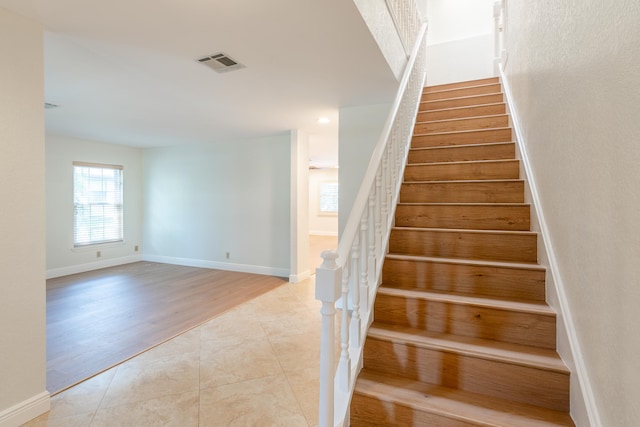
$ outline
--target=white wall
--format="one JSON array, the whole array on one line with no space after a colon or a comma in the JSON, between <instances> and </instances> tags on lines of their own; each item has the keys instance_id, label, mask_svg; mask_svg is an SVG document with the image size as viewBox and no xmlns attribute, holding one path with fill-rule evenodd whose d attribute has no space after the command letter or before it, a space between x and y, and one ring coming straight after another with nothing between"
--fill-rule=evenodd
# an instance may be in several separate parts
<instances>
[{"instance_id":1,"label":"white wall","mask_svg":"<svg viewBox=\"0 0 640 427\"><path fill-rule=\"evenodd\" d=\"M279 136L206 145L146 149L143 153L144 210L143 225L144 259L283 276L289 276L290 250L290 134Z\"/></svg>"},{"instance_id":2,"label":"white wall","mask_svg":"<svg viewBox=\"0 0 640 427\"><path fill-rule=\"evenodd\" d=\"M290 214L290 237L291 243L290 248L290 262L289 281L295 283L307 279L311 274L308 261L309 257L309 206L308 202L309 182L309 134L300 130L293 130L290 134Z\"/></svg>"},{"instance_id":3,"label":"white wall","mask_svg":"<svg viewBox=\"0 0 640 427\"><path fill-rule=\"evenodd\" d=\"M494 70L493 0L427 0L427 14L429 25L427 37L427 85L435 85L491 77L495 75Z\"/></svg>"},{"instance_id":4,"label":"white wall","mask_svg":"<svg viewBox=\"0 0 640 427\"><path fill-rule=\"evenodd\" d=\"M19 425L49 409L49 396L46 391L45 376L46 365L45 332L45 165L43 92L43 31L39 24L0 9L0 53L2 57L0 72L0 233L0 376L0 427Z\"/></svg>"},{"instance_id":5,"label":"white wall","mask_svg":"<svg viewBox=\"0 0 640 427\"><path fill-rule=\"evenodd\" d=\"M47 254L47 277L55 277L140 260L142 251L142 153L140 149L111 144L76 139L52 135L46 135L46 172L47 236L46 242ZM122 165L124 169L124 244L93 245L90 247L73 249L73 161L78 161ZM96 257L96 251L101 251L101 257ZM135 246L139 246L139 251L135 252Z\"/></svg>"},{"instance_id":6,"label":"white wall","mask_svg":"<svg viewBox=\"0 0 640 427\"><path fill-rule=\"evenodd\" d=\"M341 108L339 114L339 160L340 164L339 175L339 235L343 231L363 178L370 161L373 150L380 139L382 130L390 110L391 104L376 104L372 105Z\"/></svg>"},{"instance_id":7,"label":"white wall","mask_svg":"<svg viewBox=\"0 0 640 427\"><path fill-rule=\"evenodd\" d=\"M397 79L401 78L408 59L395 25L384 0L353 0L380 49L388 64Z\"/></svg>"},{"instance_id":8,"label":"white wall","mask_svg":"<svg viewBox=\"0 0 640 427\"><path fill-rule=\"evenodd\" d=\"M309 171L309 233L315 235L338 235L338 215L319 214L319 186L321 182L339 182L339 173L338 169L313 169Z\"/></svg>"},{"instance_id":9,"label":"white wall","mask_svg":"<svg viewBox=\"0 0 640 427\"><path fill-rule=\"evenodd\" d=\"M640 224L638 220L640 209L640 145L638 139L640 132L640 28L640 4L635 0L608 2L589 0L573 2L509 0L506 77L514 96L516 112L522 123L523 142L530 160L543 214L543 226L548 233L550 247L556 267L559 304L575 328L568 336L579 351L577 364L583 366L584 389L588 403L591 391L596 403L592 424L607 426L640 426L640 335L637 328L640 323ZM583 414L575 414L577 425L589 425Z\"/></svg>"}]
</instances>

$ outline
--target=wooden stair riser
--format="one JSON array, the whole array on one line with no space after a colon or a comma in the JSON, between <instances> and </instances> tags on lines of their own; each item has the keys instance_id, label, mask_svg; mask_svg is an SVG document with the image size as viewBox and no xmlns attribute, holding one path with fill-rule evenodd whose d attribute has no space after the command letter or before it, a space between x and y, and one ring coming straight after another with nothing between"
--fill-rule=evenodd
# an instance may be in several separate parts
<instances>
[{"instance_id":1,"label":"wooden stair riser","mask_svg":"<svg viewBox=\"0 0 640 427\"><path fill-rule=\"evenodd\" d=\"M357 427L422 426L437 427L476 427L482 424L466 422L447 417L436 413L427 412L391 401L387 401L364 395L355 392L352 398L350 414L350 426Z\"/></svg>"},{"instance_id":2,"label":"wooden stair riser","mask_svg":"<svg viewBox=\"0 0 640 427\"><path fill-rule=\"evenodd\" d=\"M519 160L501 160L499 161L487 161L446 163L430 164L410 164L406 166L405 171L404 180L409 182L422 181L441 181L464 180L485 180L508 179L518 179L520 173Z\"/></svg>"},{"instance_id":3,"label":"wooden stair riser","mask_svg":"<svg viewBox=\"0 0 640 427\"><path fill-rule=\"evenodd\" d=\"M529 205L511 205L489 204L482 205L466 204L451 204L407 205L402 204L397 206L395 216L395 225L401 227L461 229L496 230L526 231L530 230L530 210Z\"/></svg>"},{"instance_id":4,"label":"wooden stair riser","mask_svg":"<svg viewBox=\"0 0 640 427\"><path fill-rule=\"evenodd\" d=\"M513 141L511 128L501 128L497 129L491 129L467 131L437 133L422 135L413 135L411 146L412 148L431 147L438 147L456 145L464 145L481 144L497 142L509 142Z\"/></svg>"},{"instance_id":5,"label":"wooden stair riser","mask_svg":"<svg viewBox=\"0 0 640 427\"><path fill-rule=\"evenodd\" d=\"M460 146L421 148L417 149L410 149L408 157L408 163L430 163L453 162L467 161L490 160L498 160L515 159L515 143L510 142L506 143L501 143L483 144Z\"/></svg>"},{"instance_id":6,"label":"wooden stair riser","mask_svg":"<svg viewBox=\"0 0 640 427\"><path fill-rule=\"evenodd\" d=\"M468 337L486 339L550 349L554 349L556 333L555 316L551 315L496 308L422 299L415 299L379 293L376 298L374 312L374 318L379 322L412 327L426 331L459 335Z\"/></svg>"},{"instance_id":7,"label":"wooden stair riser","mask_svg":"<svg viewBox=\"0 0 640 427\"><path fill-rule=\"evenodd\" d=\"M400 203L520 203L524 202L524 181L520 180L510 181L464 181L458 182L454 181L446 182L406 182L401 185Z\"/></svg>"},{"instance_id":8,"label":"wooden stair riser","mask_svg":"<svg viewBox=\"0 0 640 427\"><path fill-rule=\"evenodd\" d=\"M537 262L537 237L535 233L517 232L479 232L467 231L401 228L394 228L391 232L389 243L389 253L430 257L456 258L482 260L522 262Z\"/></svg>"},{"instance_id":9,"label":"wooden stair riser","mask_svg":"<svg viewBox=\"0 0 640 427\"><path fill-rule=\"evenodd\" d=\"M468 130L487 129L501 128L509 126L509 119L507 115L496 115L494 116L478 117L444 120L428 122L419 122L415 124L414 131L415 134L425 134L447 132L452 132Z\"/></svg>"},{"instance_id":10,"label":"wooden stair riser","mask_svg":"<svg viewBox=\"0 0 640 427\"><path fill-rule=\"evenodd\" d=\"M418 112L416 122L427 122L460 118L466 118L506 114L506 107L505 103L495 103L493 104L479 105L473 106L453 108L438 110Z\"/></svg>"},{"instance_id":11,"label":"wooden stair riser","mask_svg":"<svg viewBox=\"0 0 640 427\"><path fill-rule=\"evenodd\" d=\"M369 370L395 377L403 377L441 386L449 387L516 402L530 404L554 410L569 411L569 375L537 367L523 366L504 361L492 360L450 352L372 338L368 337L365 344L364 355L364 365Z\"/></svg>"},{"instance_id":12,"label":"wooden stair riser","mask_svg":"<svg viewBox=\"0 0 640 427\"><path fill-rule=\"evenodd\" d=\"M495 94L480 95L458 98L433 101L421 101L419 108L419 112L427 111L440 110L444 109L489 104L504 102L504 97L502 93L493 93Z\"/></svg>"},{"instance_id":13,"label":"wooden stair riser","mask_svg":"<svg viewBox=\"0 0 640 427\"><path fill-rule=\"evenodd\" d=\"M501 83L494 83L490 84L476 86L459 88L434 92L423 93L422 97L422 101L429 101L456 98L477 95L498 93L502 92Z\"/></svg>"},{"instance_id":14,"label":"wooden stair riser","mask_svg":"<svg viewBox=\"0 0 640 427\"><path fill-rule=\"evenodd\" d=\"M365 368L361 372L356 384L354 395L354 403L351 407L351 425L422 426L448 427L453 426L514 427L550 427L575 426L568 413L490 397L451 388L428 384L400 377L393 378L377 374Z\"/></svg>"},{"instance_id":15,"label":"wooden stair riser","mask_svg":"<svg viewBox=\"0 0 640 427\"><path fill-rule=\"evenodd\" d=\"M384 261L382 283L386 287L421 289L429 291L449 292L461 294L473 294L478 296L493 297L518 300L528 300L538 302L545 302L545 270L489 266L430 261L395 259L389 257Z\"/></svg>"},{"instance_id":16,"label":"wooden stair riser","mask_svg":"<svg viewBox=\"0 0 640 427\"><path fill-rule=\"evenodd\" d=\"M479 79L470 81L462 82L451 83L426 87L423 89L423 93L438 92L446 90L456 89L477 86L485 85L490 84L499 84L499 77L491 77L489 78Z\"/></svg>"}]
</instances>

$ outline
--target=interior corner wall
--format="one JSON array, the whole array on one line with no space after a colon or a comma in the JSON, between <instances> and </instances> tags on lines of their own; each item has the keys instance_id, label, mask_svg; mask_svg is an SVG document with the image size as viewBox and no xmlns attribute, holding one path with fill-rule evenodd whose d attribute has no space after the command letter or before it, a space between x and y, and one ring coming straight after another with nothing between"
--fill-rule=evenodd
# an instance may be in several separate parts
<instances>
[{"instance_id":1,"label":"interior corner wall","mask_svg":"<svg viewBox=\"0 0 640 427\"><path fill-rule=\"evenodd\" d=\"M141 149L117 145L76 139L53 135L46 135L46 170L47 232L46 244L47 262L47 278L56 277L140 260L142 251L142 155ZM124 224L124 242L120 244L95 245L75 249L73 243L73 161L79 161L119 165L123 166ZM100 251L100 257L97 257L96 251Z\"/></svg>"},{"instance_id":2,"label":"interior corner wall","mask_svg":"<svg viewBox=\"0 0 640 427\"><path fill-rule=\"evenodd\" d=\"M319 199L320 195L319 190L320 183L325 182L339 182L339 169L313 169L309 171L309 234L316 235L338 236L338 214L320 214Z\"/></svg>"},{"instance_id":3,"label":"interior corner wall","mask_svg":"<svg viewBox=\"0 0 640 427\"><path fill-rule=\"evenodd\" d=\"M494 65L494 29L493 6L494 0L427 0L427 15L429 24L427 36L427 85L436 85L454 82L472 80L495 76Z\"/></svg>"},{"instance_id":4,"label":"interior corner wall","mask_svg":"<svg viewBox=\"0 0 640 427\"><path fill-rule=\"evenodd\" d=\"M640 146L638 139L640 132L640 58L639 3L635 0L608 2L589 0L574 2L508 0L507 61L505 75L513 96L515 110L521 122L524 146L530 162L552 251L559 275L555 279L560 294L565 296L567 313L574 326L575 342L587 377L586 390L593 394L592 420L586 420L582 414L573 414L577 425L628 426L640 425L640 372L638 361L640 346L638 303L640 299L640 222L637 217L640 210Z\"/></svg>"},{"instance_id":5,"label":"interior corner wall","mask_svg":"<svg viewBox=\"0 0 640 427\"><path fill-rule=\"evenodd\" d=\"M49 406L49 396L46 390L45 267L45 185L43 31L41 25L0 8L0 52L2 59L0 70L0 201L0 352L0 426L13 426L21 424L47 410Z\"/></svg>"},{"instance_id":6,"label":"interior corner wall","mask_svg":"<svg viewBox=\"0 0 640 427\"><path fill-rule=\"evenodd\" d=\"M290 250L291 256L289 278L290 282L295 283L307 279L311 274L309 266L309 202L309 136L306 132L299 130L292 130L290 134L290 157L291 161L290 190L290 235L291 239Z\"/></svg>"},{"instance_id":7,"label":"interior corner wall","mask_svg":"<svg viewBox=\"0 0 640 427\"><path fill-rule=\"evenodd\" d=\"M143 154L143 235L144 259L187 265L257 273L288 277L290 269L290 136L288 132L274 137L213 143L206 145L192 145L144 149Z\"/></svg>"},{"instance_id":8,"label":"interior corner wall","mask_svg":"<svg viewBox=\"0 0 640 427\"><path fill-rule=\"evenodd\" d=\"M390 109L391 104L376 104L372 105L339 108L339 201L338 230L340 236L345 227L354 202L359 190L374 149L379 140Z\"/></svg>"}]
</instances>

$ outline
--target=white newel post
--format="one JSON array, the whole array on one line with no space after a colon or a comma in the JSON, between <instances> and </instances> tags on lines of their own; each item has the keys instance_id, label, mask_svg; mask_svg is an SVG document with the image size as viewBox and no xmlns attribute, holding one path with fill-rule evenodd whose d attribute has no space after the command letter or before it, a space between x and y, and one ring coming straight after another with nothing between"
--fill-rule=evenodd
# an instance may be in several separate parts
<instances>
[{"instance_id":1,"label":"white newel post","mask_svg":"<svg viewBox=\"0 0 640 427\"><path fill-rule=\"evenodd\" d=\"M319 427L332 427L334 420L334 401L335 347L335 304L341 294L342 270L336 263L338 255L336 251L329 250L322 252L323 263L316 271L316 299L322 301L321 313L322 317L320 372Z\"/></svg>"}]
</instances>

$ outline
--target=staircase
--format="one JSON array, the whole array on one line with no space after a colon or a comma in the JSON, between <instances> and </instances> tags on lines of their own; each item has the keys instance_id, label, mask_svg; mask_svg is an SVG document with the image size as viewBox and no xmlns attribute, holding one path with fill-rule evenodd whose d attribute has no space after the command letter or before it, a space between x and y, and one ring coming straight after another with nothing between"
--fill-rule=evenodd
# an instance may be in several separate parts
<instances>
[{"instance_id":1,"label":"staircase","mask_svg":"<svg viewBox=\"0 0 640 427\"><path fill-rule=\"evenodd\" d=\"M519 175L519 166L499 82L497 78L425 88L423 94L389 245L374 309L374 322L369 329L364 349L364 366L358 378L351 405L351 425L356 426L573 426L569 412L569 372L556 352L556 315L545 302L545 269L537 264L537 234L530 231L530 206L524 203L524 182Z\"/></svg>"}]
</instances>

